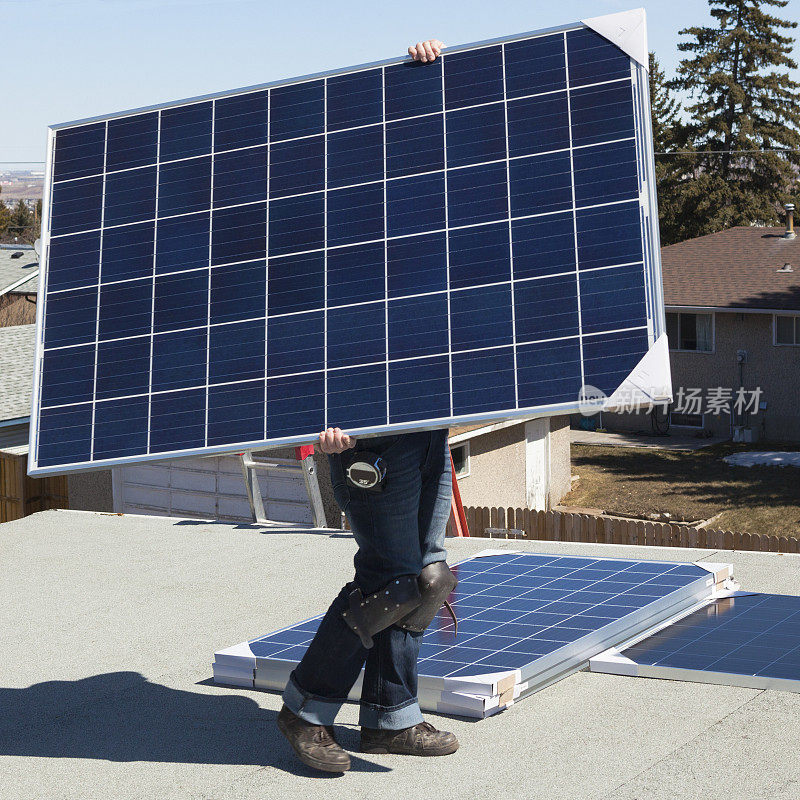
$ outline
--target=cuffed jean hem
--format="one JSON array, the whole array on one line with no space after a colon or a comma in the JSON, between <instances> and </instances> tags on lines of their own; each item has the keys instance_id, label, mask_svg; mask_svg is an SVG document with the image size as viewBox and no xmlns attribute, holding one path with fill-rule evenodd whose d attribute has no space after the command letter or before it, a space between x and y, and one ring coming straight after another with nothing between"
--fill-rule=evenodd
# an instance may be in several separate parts
<instances>
[{"instance_id":1,"label":"cuffed jean hem","mask_svg":"<svg viewBox=\"0 0 800 800\"><path fill-rule=\"evenodd\" d=\"M394 730L400 730L414 726L422 722L423 717L417 700L413 700L401 706L389 708L362 703L360 707L359 722L360 726L373 729Z\"/></svg>"},{"instance_id":2,"label":"cuffed jean hem","mask_svg":"<svg viewBox=\"0 0 800 800\"><path fill-rule=\"evenodd\" d=\"M331 700L310 694L301 689L291 675L282 696L283 702L294 714L310 724L331 726L342 705L345 700Z\"/></svg>"}]
</instances>

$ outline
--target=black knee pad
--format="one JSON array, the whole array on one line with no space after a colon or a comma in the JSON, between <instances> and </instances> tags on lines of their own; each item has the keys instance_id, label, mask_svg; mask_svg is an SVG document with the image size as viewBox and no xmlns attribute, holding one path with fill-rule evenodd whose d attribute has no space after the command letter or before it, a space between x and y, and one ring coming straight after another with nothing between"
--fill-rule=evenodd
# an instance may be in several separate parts
<instances>
[{"instance_id":1,"label":"black knee pad","mask_svg":"<svg viewBox=\"0 0 800 800\"><path fill-rule=\"evenodd\" d=\"M419 605L399 621L397 625L403 629L414 632L423 632L431 623L441 607L445 605L453 619L457 629L457 621L454 611L446 599L457 584L457 579L445 561L439 561L424 567L417 579L421 599Z\"/></svg>"},{"instance_id":2,"label":"black knee pad","mask_svg":"<svg viewBox=\"0 0 800 800\"><path fill-rule=\"evenodd\" d=\"M378 591L367 595L363 594L359 588L353 586L348 595L348 609L342 613L343 620L360 638L363 646L370 649L373 645L372 636L396 623L410 614L422 602L417 575L404 575L394 579Z\"/></svg>"}]
</instances>

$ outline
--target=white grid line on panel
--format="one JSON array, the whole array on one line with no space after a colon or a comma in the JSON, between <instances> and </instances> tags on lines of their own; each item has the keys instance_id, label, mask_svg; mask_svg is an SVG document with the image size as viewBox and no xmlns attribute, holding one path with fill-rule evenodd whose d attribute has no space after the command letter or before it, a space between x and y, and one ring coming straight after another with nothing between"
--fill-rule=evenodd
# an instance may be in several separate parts
<instances>
[{"instance_id":1,"label":"white grid line on panel","mask_svg":"<svg viewBox=\"0 0 800 800\"><path fill-rule=\"evenodd\" d=\"M447 308L448 344L449 397L450 405L450 415L454 415L453 374L452 330L451 311L450 275L449 217L447 142L447 118L445 76L445 67L446 59L443 58L441 64L442 117L443 143L444 208L445 218L445 255Z\"/></svg>"},{"instance_id":2,"label":"white grid line on panel","mask_svg":"<svg viewBox=\"0 0 800 800\"><path fill-rule=\"evenodd\" d=\"M161 110L158 111L157 133L156 176L156 212L154 226L154 243L153 264L151 308L149 362L148 383L148 399L146 453L150 451L152 404L152 384L154 347L155 341L154 336L155 286L157 266L158 234L158 215L160 184L160 162Z\"/></svg>"},{"instance_id":3,"label":"white grid line on panel","mask_svg":"<svg viewBox=\"0 0 800 800\"><path fill-rule=\"evenodd\" d=\"M572 208L574 244L576 286L581 376L581 387L585 386L585 365L583 347L583 335L581 306L579 256L577 222L577 211L574 162L570 79L569 64L569 51L566 31L563 35L564 45L566 83L566 92L569 134L570 150L570 161Z\"/></svg>"},{"instance_id":4,"label":"white grid line on panel","mask_svg":"<svg viewBox=\"0 0 800 800\"><path fill-rule=\"evenodd\" d=\"M386 369L386 423L390 424L390 389L389 366L389 327L388 280L388 216L387 193L387 135L385 77L385 66L381 70L382 104L382 130L383 152L383 210L384 232L384 325Z\"/></svg>"},{"instance_id":5,"label":"white grid line on panel","mask_svg":"<svg viewBox=\"0 0 800 800\"><path fill-rule=\"evenodd\" d=\"M95 426L96 404L97 398L97 383L99 340L100 301L102 274L102 256L105 209L106 176L104 171L102 184L101 203L101 215L99 244L98 281L96 298L97 302L94 347L94 363L92 397L92 408L90 438L90 448L89 461L94 459ZM108 131L108 122L106 121L104 129L104 150L103 161L105 170L107 155Z\"/></svg>"},{"instance_id":6,"label":"white grid line on panel","mask_svg":"<svg viewBox=\"0 0 800 800\"><path fill-rule=\"evenodd\" d=\"M208 447L209 399L210 361L211 314L212 267L213 259L213 211L209 211L209 233L207 302L208 306L207 312L206 359L206 375L204 421L204 438L205 446ZM215 133L216 100L212 100L211 109L211 145L210 206L213 207L214 189L215 155L214 151Z\"/></svg>"},{"instance_id":7,"label":"white grid line on panel","mask_svg":"<svg viewBox=\"0 0 800 800\"><path fill-rule=\"evenodd\" d=\"M213 154L223 154L261 147L268 145L281 144L310 138L321 135L317 133L283 139L270 140L268 135L266 142L256 145L250 145L223 150L206 153L196 156L187 156L175 159L163 160L161 164L168 164L200 158ZM510 99L513 102L564 93L564 89L559 89L525 95ZM391 125L433 116L440 112L436 111L401 118L385 123ZM620 78L579 86L581 90L625 82L628 78ZM505 103L505 99L484 102L461 107L458 110L467 110ZM96 177L103 173L97 173L90 175L53 181L54 186ZM375 127L385 124L381 122L361 125L338 129L336 133ZM155 164L146 164L135 167L131 167L108 171L108 175L146 168ZM217 99L227 99L238 95L233 94ZM118 117L114 119L122 119L126 117Z\"/></svg>"},{"instance_id":8,"label":"white grid line on panel","mask_svg":"<svg viewBox=\"0 0 800 800\"><path fill-rule=\"evenodd\" d=\"M646 326L634 326L634 327L615 329L583 334L584 338L592 338L646 330ZM518 346L538 345L578 339L579 335L552 337L518 342ZM438 358L448 354L443 351L438 353L391 359L390 364L400 363ZM455 351L461 354L482 353L488 350L498 350L512 348L511 344L505 344ZM207 388L203 383L193 386L160 390L152 392L153 396ZM320 370L314 369L283 374L274 377L286 378L315 374ZM252 383L257 379L246 379L248 380L223 381L212 384L214 386L238 385ZM97 399L98 404L115 400L146 396L144 393L108 398ZM45 407L49 409L87 405L93 401L86 401L78 403L55 404ZM384 365L384 361L380 361L356 364L357 367ZM352 364L347 366L331 367L329 371L341 371L354 368Z\"/></svg>"},{"instance_id":9,"label":"white grid line on panel","mask_svg":"<svg viewBox=\"0 0 800 800\"><path fill-rule=\"evenodd\" d=\"M510 275L511 309L513 357L515 383L514 387L515 397L515 407L519 409L519 382L517 360L516 314L514 284L514 257L512 220L510 166L508 104L505 51L506 47L504 43L501 47L501 54L503 77L504 113L507 194L509 255Z\"/></svg>"},{"instance_id":10,"label":"white grid line on panel","mask_svg":"<svg viewBox=\"0 0 800 800\"><path fill-rule=\"evenodd\" d=\"M327 430L329 422L328 417L328 292L327 279L328 257L328 131L327 108L327 98L328 78L323 81L323 110L324 148L324 185L323 210L323 349L323 430Z\"/></svg>"},{"instance_id":11,"label":"white grid line on panel","mask_svg":"<svg viewBox=\"0 0 800 800\"><path fill-rule=\"evenodd\" d=\"M612 270L642 264L642 260L581 269L579 273L584 274ZM516 284L545 280L574 274L574 270L514 279ZM509 284L510 280L452 288L450 293L473 291L477 289L490 288ZM444 294L448 291L444 289L398 296L391 298L390 302ZM313 308L297 311L284 312L267 316L270 320L291 316L318 313L322 308ZM265 318L260 315L258 316L212 323L212 328L258 321ZM329 309L340 309L370 305L385 302L381 300L371 300L339 305L328 305ZM153 336L158 336L181 332L201 329L206 326L195 325L166 331L154 332ZM150 334L137 334L132 336L117 337L100 340L102 342L127 341L150 336ZM80 343L46 348L47 352L82 347L89 343ZM202 272L208 268L202 267L187 272Z\"/></svg>"}]
</instances>

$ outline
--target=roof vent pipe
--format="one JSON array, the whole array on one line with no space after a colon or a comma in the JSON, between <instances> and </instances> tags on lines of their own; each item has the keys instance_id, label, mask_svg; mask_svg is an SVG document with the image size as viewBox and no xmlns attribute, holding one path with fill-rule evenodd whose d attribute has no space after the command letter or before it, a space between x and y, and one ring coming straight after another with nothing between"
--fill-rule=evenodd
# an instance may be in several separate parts
<instances>
[{"instance_id":1,"label":"roof vent pipe","mask_svg":"<svg viewBox=\"0 0 800 800\"><path fill-rule=\"evenodd\" d=\"M785 205L786 215L786 231L784 235L784 239L793 239L797 236L794 231L794 209L795 207L793 203L788 203Z\"/></svg>"}]
</instances>

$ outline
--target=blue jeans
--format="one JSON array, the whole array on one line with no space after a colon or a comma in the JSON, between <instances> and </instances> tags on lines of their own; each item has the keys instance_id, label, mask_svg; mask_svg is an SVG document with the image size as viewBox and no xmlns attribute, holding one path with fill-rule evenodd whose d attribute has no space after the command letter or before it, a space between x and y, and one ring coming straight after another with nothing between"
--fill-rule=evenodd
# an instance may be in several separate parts
<instances>
[{"instance_id":1,"label":"blue jeans","mask_svg":"<svg viewBox=\"0 0 800 800\"><path fill-rule=\"evenodd\" d=\"M376 591L400 575L417 575L424 566L446 558L444 539L451 506L452 491L450 458L446 429L358 440L355 450L367 450L381 455L387 464L387 480L382 492L374 493L347 484L340 455L329 455L331 477L335 498L348 520L359 549L354 558L355 580L342 589L329 608L303 658L292 673L282 698L291 711L312 724L331 725L365 664L359 721L363 727L400 730L423 721L417 698L417 664L421 635L392 626L373 636L374 646L368 650L342 619L349 593L355 585L365 594Z\"/></svg>"}]
</instances>

